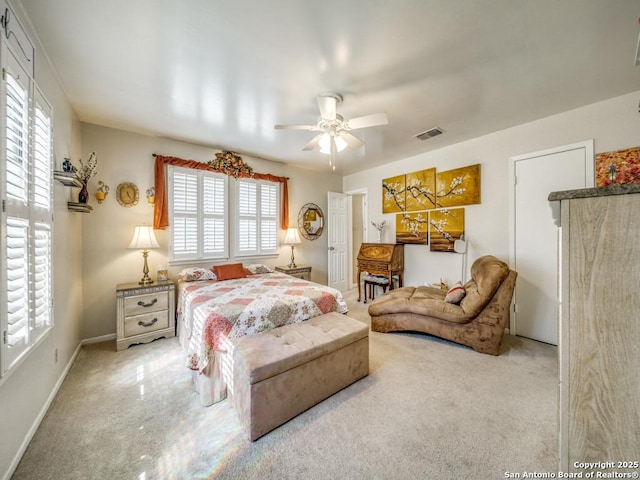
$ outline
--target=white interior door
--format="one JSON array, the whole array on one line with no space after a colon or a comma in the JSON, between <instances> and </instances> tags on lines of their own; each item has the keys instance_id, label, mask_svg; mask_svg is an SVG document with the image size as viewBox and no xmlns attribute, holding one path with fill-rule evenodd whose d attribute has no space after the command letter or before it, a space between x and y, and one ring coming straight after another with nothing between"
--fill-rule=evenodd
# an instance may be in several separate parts
<instances>
[{"instance_id":1,"label":"white interior door","mask_svg":"<svg viewBox=\"0 0 640 480\"><path fill-rule=\"evenodd\" d=\"M328 220L328 285L339 290L344 291L348 288L348 213L348 195L335 192L328 192L328 210L327 214Z\"/></svg>"},{"instance_id":2,"label":"white interior door","mask_svg":"<svg viewBox=\"0 0 640 480\"><path fill-rule=\"evenodd\" d=\"M549 192L590 187L594 184L594 168L593 141L581 143L512 158L511 164L513 185L512 194L512 229L511 265L518 273L514 296L515 306L511 324L511 333L556 345L558 341L558 326L560 310L559 276L560 257L559 202L548 202Z\"/></svg>"}]
</instances>

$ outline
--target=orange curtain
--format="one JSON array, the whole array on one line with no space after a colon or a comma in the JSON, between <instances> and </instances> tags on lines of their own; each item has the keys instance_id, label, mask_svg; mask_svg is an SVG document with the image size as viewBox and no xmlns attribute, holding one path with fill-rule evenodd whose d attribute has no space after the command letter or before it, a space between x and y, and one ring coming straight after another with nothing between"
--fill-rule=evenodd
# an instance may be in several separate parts
<instances>
[{"instance_id":1,"label":"orange curtain","mask_svg":"<svg viewBox=\"0 0 640 480\"><path fill-rule=\"evenodd\" d=\"M175 157L156 155L155 166L155 178L154 229L165 229L169 226L168 206L166 190L165 169L165 165L172 165L182 167L202 170L217 171L205 163L194 160L186 160ZM268 174L254 173L253 178L248 174L240 174L239 176L245 178L252 178L282 183L282 198L281 229L286 230L289 224L288 201L288 189L287 178Z\"/></svg>"}]
</instances>

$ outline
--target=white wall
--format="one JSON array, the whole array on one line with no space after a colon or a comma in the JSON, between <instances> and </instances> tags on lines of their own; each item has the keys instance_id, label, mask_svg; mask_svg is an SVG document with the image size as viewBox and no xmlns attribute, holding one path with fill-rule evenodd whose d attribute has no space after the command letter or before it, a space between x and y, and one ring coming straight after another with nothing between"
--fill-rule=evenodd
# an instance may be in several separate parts
<instances>
[{"instance_id":1,"label":"white wall","mask_svg":"<svg viewBox=\"0 0 640 480\"><path fill-rule=\"evenodd\" d=\"M384 178L434 167L439 171L481 163L481 205L465 206L465 220L469 251L468 266L480 255L492 254L509 261L508 182L508 166L510 157L594 138L596 153L636 146L640 146L640 116L638 109L640 95L639 91L634 93L601 102L512 128L345 177L343 185L344 191L368 188L368 218L375 221L386 219L389 225L384 233L387 242L395 240L395 214L382 214L381 184ZM453 253L430 252L427 245L405 245L405 285L420 285L425 282L434 283L442 277L448 284L461 278L461 256ZM375 229L369 229L368 241L375 242Z\"/></svg>"},{"instance_id":2,"label":"white wall","mask_svg":"<svg viewBox=\"0 0 640 480\"><path fill-rule=\"evenodd\" d=\"M141 252L128 249L135 225L143 223L153 224L153 207L147 203L144 193L153 183L154 153L202 161L213 159L217 150L181 142L106 128L90 124L82 124L83 159L95 150L98 160L98 173L89 184L90 201L94 211L84 215L82 234L85 247L83 251L83 338L92 338L115 334L116 326L115 288L118 283L133 282L141 279L143 262ZM316 203L326 212L328 190L341 191L341 177L332 173L308 171L274 162L243 155L243 159L257 172L289 177L289 204L290 226L297 225L298 211L306 203ZM302 243L295 248L296 264L312 266L312 280L321 283L327 282L327 234L312 242L302 238ZM115 197L117 184L124 181L135 182L140 192L140 200L137 206L125 208L118 204ZM158 263L167 266L167 231L155 231L161 248L149 252L150 277L155 278ZM272 266L290 264L290 246L283 246L278 257L259 261ZM99 179L111 187L108 196L102 204L98 204L94 196ZM185 266L170 267L170 276L175 279L177 272ZM285 234L281 231L281 241Z\"/></svg>"},{"instance_id":3,"label":"white wall","mask_svg":"<svg viewBox=\"0 0 640 480\"><path fill-rule=\"evenodd\" d=\"M11 473L45 412L57 383L61 380L81 341L82 281L81 261L82 251L81 214L68 211L65 205L69 198L69 189L58 182L54 182L54 237L53 248L54 316L55 326L16 369L0 380L0 479ZM80 125L41 48L23 15L18 11L18 15L23 26L29 30L32 41L36 44L36 80L41 90L54 109L54 156L58 167L65 157L80 157ZM58 361L54 362L56 348L58 352Z\"/></svg>"}]
</instances>

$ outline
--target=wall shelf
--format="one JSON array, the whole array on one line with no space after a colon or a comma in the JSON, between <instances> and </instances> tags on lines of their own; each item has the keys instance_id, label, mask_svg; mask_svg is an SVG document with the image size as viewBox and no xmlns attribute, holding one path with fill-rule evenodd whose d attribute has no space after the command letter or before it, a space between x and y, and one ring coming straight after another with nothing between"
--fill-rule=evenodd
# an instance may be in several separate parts
<instances>
[{"instance_id":1,"label":"wall shelf","mask_svg":"<svg viewBox=\"0 0 640 480\"><path fill-rule=\"evenodd\" d=\"M66 186L81 188L82 183L75 172L54 171L54 178Z\"/></svg>"},{"instance_id":2,"label":"wall shelf","mask_svg":"<svg viewBox=\"0 0 640 480\"><path fill-rule=\"evenodd\" d=\"M67 202L68 209L73 211L85 213L89 213L92 211L92 207L88 204L84 204L75 202Z\"/></svg>"}]
</instances>

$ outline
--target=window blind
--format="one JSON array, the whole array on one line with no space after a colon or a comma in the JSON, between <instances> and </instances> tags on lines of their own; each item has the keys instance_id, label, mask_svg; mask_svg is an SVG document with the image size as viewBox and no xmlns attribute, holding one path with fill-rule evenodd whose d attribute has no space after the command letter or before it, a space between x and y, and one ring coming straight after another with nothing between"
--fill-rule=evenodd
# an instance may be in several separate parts
<instances>
[{"instance_id":1,"label":"window blind","mask_svg":"<svg viewBox=\"0 0 640 480\"><path fill-rule=\"evenodd\" d=\"M238 222L237 227L238 234L237 245L237 254L242 255L259 255L277 252L277 222L278 200L278 185L271 182L258 181L249 179L242 179L237 181Z\"/></svg>"},{"instance_id":2,"label":"window blind","mask_svg":"<svg viewBox=\"0 0 640 480\"><path fill-rule=\"evenodd\" d=\"M17 200L27 202L27 181L28 177L27 162L28 126L28 93L27 86L23 85L11 71L5 69L5 87L6 91L5 98L6 142L6 181L7 195Z\"/></svg>"},{"instance_id":3,"label":"window blind","mask_svg":"<svg viewBox=\"0 0 640 480\"><path fill-rule=\"evenodd\" d=\"M23 357L50 328L53 324L52 261L52 110L29 76L3 43L2 48L2 109L4 132L4 154L0 163L0 177L3 181L3 187L0 191L3 206L2 229L4 236L0 238L0 255L6 268L0 272L0 302L0 325L2 329L2 342L0 350L0 375L4 375Z\"/></svg>"},{"instance_id":4,"label":"window blind","mask_svg":"<svg viewBox=\"0 0 640 480\"><path fill-rule=\"evenodd\" d=\"M7 322L4 341L6 348L7 369L26 349L29 341L29 264L28 247L29 227L28 220L11 217L7 219L6 232L5 260L6 264L6 292Z\"/></svg>"},{"instance_id":5,"label":"window blind","mask_svg":"<svg viewBox=\"0 0 640 480\"><path fill-rule=\"evenodd\" d=\"M37 206L50 210L51 201L51 147L52 143L51 132L51 120L48 111L48 107L41 102L36 102L34 125L34 145L33 152L34 166L33 170L34 190L34 201Z\"/></svg>"},{"instance_id":6,"label":"window blind","mask_svg":"<svg viewBox=\"0 0 640 480\"><path fill-rule=\"evenodd\" d=\"M178 167L170 167L170 189L169 196L171 204L172 225L171 260L192 260L221 258L227 256L227 221L228 216L227 199L227 176L205 171L191 170Z\"/></svg>"}]
</instances>

